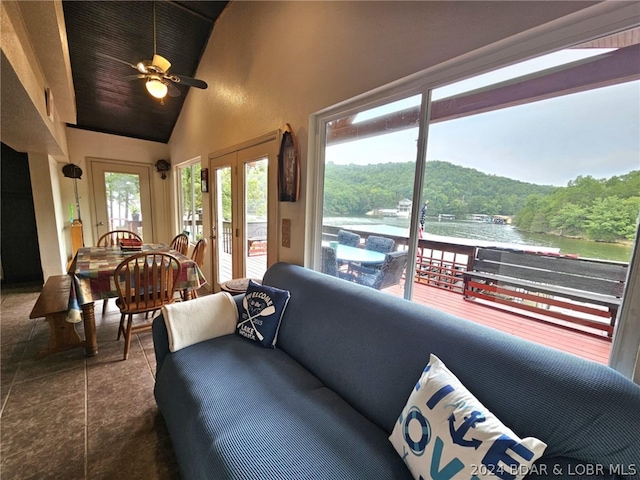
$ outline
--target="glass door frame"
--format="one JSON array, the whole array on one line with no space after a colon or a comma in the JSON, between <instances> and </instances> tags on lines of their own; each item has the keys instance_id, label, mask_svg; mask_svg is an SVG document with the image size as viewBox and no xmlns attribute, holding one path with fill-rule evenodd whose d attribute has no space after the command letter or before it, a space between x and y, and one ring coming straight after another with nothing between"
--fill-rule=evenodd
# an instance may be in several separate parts
<instances>
[{"instance_id":1,"label":"glass door frame","mask_svg":"<svg viewBox=\"0 0 640 480\"><path fill-rule=\"evenodd\" d=\"M102 182L98 182L99 175L104 172L109 172L139 175L140 186L141 213L143 233L143 240L147 243L155 242L155 236L153 214L153 204L151 196L151 166L146 164L114 161L103 159L87 159L88 172L92 197L91 222L91 231L94 238L94 243L105 233L110 230L107 222L101 218L103 212L99 212L99 195L103 196L106 203L106 193L103 174ZM101 221L105 225L100 225Z\"/></svg>"},{"instance_id":2,"label":"glass door frame","mask_svg":"<svg viewBox=\"0 0 640 480\"><path fill-rule=\"evenodd\" d=\"M193 185L197 182L201 185L201 176L193 176L193 167L199 163L201 170L205 168L200 156L199 156L178 164L172 165L173 174L175 179L173 191L175 200L175 223L174 230L179 233L184 230L183 220L180 216L184 209L182 183L182 171L188 168L192 170L191 174ZM202 212L201 216L202 238L205 238L207 235L204 224L206 199L205 192L201 192ZM191 245L195 245L198 241L194 229L194 234L190 236L189 241ZM195 191L192 191L191 202L195 206ZM195 207L194 210L194 217L193 221L195 222Z\"/></svg>"},{"instance_id":3,"label":"glass door frame","mask_svg":"<svg viewBox=\"0 0 640 480\"><path fill-rule=\"evenodd\" d=\"M246 278L246 267L247 245L245 226L245 164L263 158L268 158L267 176L268 192L267 219L267 267L276 262L278 257L277 244L278 233L277 226L278 211L277 192L277 153L281 131L274 131L260 137L227 149L209 155L210 183L210 218L212 246L210 256L212 263L212 281L214 291L219 291L218 267L217 263L221 246L222 232L217 230L218 195L217 191L216 170L227 166L231 168L232 226L232 278Z\"/></svg>"},{"instance_id":4,"label":"glass door frame","mask_svg":"<svg viewBox=\"0 0 640 480\"><path fill-rule=\"evenodd\" d=\"M211 213L211 240L212 276L213 288L217 291L220 284L230 279L220 277L222 266L220 260L224 242L224 230L218 227L223 224L224 219L218 219L218 212L221 212L222 208L218 201L223 197L218 185L218 171L226 169L230 169L231 195L231 271L231 278L237 278L241 276L238 272L239 268L238 263L234 260L234 256L237 250L237 243L233 232L236 231L238 221L236 213L236 194L234 193L237 174L234 173L237 163L237 157L236 152L224 155L211 160L209 166L210 171Z\"/></svg>"},{"instance_id":5,"label":"glass door frame","mask_svg":"<svg viewBox=\"0 0 640 480\"><path fill-rule=\"evenodd\" d=\"M409 258L415 258L418 246L419 216L421 211L417 206L422 205L421 195L423 190L428 134L428 119L430 115L430 90L423 85L421 86L393 91L385 95L376 95L368 102L360 102L348 109L342 108L334 109L316 117L311 116L311 126L315 124L316 142L316 154L315 161L310 162L307 187L310 194L310 200L307 204L307 231L312 234L307 237L311 239L305 252L305 266L316 270L320 268L321 262L321 251L324 197L325 159L326 133L328 124L339 119L410 97L422 94L421 107L421 113L418 126L419 132L417 147L412 200L412 205L417 207L411 210L408 245ZM404 298L410 301L413 291L413 282L405 282L404 293ZM415 274L415 261L407 263L405 274L406 278L413 278Z\"/></svg>"}]
</instances>

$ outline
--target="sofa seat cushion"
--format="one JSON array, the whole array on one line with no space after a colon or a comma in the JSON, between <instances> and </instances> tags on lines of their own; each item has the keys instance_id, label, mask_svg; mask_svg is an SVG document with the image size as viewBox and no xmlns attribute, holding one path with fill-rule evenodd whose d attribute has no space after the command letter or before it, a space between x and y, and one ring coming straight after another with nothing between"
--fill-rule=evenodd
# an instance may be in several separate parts
<instances>
[{"instance_id":1,"label":"sofa seat cushion","mask_svg":"<svg viewBox=\"0 0 640 480\"><path fill-rule=\"evenodd\" d=\"M227 335L196 344L167 356L157 377L155 391L156 400L166 421L179 462L183 479L320 479L411 479L411 474L388 441L386 433L364 417L281 350L262 348L235 335Z\"/></svg>"}]
</instances>

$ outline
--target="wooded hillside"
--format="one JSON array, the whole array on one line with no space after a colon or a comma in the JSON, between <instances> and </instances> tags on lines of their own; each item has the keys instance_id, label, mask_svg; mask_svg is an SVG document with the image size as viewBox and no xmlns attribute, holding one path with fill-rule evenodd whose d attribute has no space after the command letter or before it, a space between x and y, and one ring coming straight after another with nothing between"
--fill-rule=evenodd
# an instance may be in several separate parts
<instances>
[{"instance_id":1,"label":"wooded hillside","mask_svg":"<svg viewBox=\"0 0 640 480\"><path fill-rule=\"evenodd\" d=\"M526 231L575 237L607 242L629 241L634 239L640 207L640 171L633 171L625 175L602 179L596 179L590 176L579 176L565 187L556 187L532 184L494 175L489 175L474 169L457 166L444 161L429 161L426 165L423 197L428 203L427 215L452 214L458 219L466 219L471 214L505 215L514 216L516 227ZM412 197L415 163L405 162L362 166L327 164L325 174L324 216L361 216L374 209L395 209L400 200Z\"/></svg>"},{"instance_id":2,"label":"wooded hillside","mask_svg":"<svg viewBox=\"0 0 640 480\"><path fill-rule=\"evenodd\" d=\"M480 213L492 215L513 215L523 208L529 195L546 195L553 191L555 187L536 185L498 176L486 174L474 169L457 166L447 162L437 161L430 161L426 163L425 176L425 186L423 198L428 201L428 215L452 214L459 218L466 218L469 214ZM337 165L330 163L326 165L324 210L325 216L353 215L360 216L371 210L383 208L391 209L396 208L399 200L412 197L415 162L362 165Z\"/></svg>"},{"instance_id":3,"label":"wooded hillside","mask_svg":"<svg viewBox=\"0 0 640 480\"><path fill-rule=\"evenodd\" d=\"M640 171L633 171L625 175L612 177L608 179L596 179L590 176L580 176L565 187L557 189L547 196L535 195L531 196L524 207L516 216L516 225L521 229L532 232L540 232L588 239L605 242L632 241L635 237L640 206Z\"/></svg>"}]
</instances>

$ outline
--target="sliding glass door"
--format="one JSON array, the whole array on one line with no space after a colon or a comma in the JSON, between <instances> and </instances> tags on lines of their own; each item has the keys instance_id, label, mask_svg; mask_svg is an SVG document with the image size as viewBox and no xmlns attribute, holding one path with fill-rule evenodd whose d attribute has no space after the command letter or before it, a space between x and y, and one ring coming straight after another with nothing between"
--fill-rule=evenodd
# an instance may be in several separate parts
<instances>
[{"instance_id":1,"label":"sliding glass door","mask_svg":"<svg viewBox=\"0 0 640 480\"><path fill-rule=\"evenodd\" d=\"M377 275L386 261L400 263L412 269L414 255L411 249L411 240L419 231L412 225L421 207L420 185L416 188L417 169L422 163L419 134L425 94L415 94L409 96L343 115L326 123L324 158L324 177L321 244L325 247L343 243L344 232L348 232L353 240L352 246L384 254L368 262L369 275ZM359 253L340 246L336 251L339 277L344 279L365 282L373 279L362 275L353 277L351 270ZM404 286L412 287L403 280L406 273L402 266L393 270L397 272L392 280L389 275L384 282L397 295L404 296ZM401 252L396 259L385 259L384 253ZM323 268L331 272L334 265L328 265L325 260Z\"/></svg>"},{"instance_id":2,"label":"sliding glass door","mask_svg":"<svg viewBox=\"0 0 640 480\"><path fill-rule=\"evenodd\" d=\"M595 40L445 86L425 84L400 100L396 93L390 98L328 114L320 123L320 190L314 263L316 269L453 313L606 364L612 344L606 334L586 330L582 323L554 325L577 334L578 338L549 331L546 320L529 314L536 305L523 305L522 311L495 311L505 299L469 301L465 293L464 273L473 268L477 248L484 247L629 264L638 228L640 176L640 91L639 29ZM336 268L328 268L323 247L340 245L346 234L359 235L354 247L369 250L368 237L386 237L394 241L393 251L408 251L407 267L401 277L387 283L364 280L361 275L385 276L384 261L360 271L344 256L347 248L335 248ZM582 340L585 334L598 338L597 345Z\"/></svg>"}]
</instances>

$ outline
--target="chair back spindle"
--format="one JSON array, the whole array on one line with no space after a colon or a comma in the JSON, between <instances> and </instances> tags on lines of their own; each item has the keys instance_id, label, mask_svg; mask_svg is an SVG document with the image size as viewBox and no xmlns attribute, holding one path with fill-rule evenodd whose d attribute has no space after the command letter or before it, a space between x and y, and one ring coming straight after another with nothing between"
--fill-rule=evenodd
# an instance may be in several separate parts
<instances>
[{"instance_id":1,"label":"chair back spindle","mask_svg":"<svg viewBox=\"0 0 640 480\"><path fill-rule=\"evenodd\" d=\"M170 248L175 250L179 252L183 255L187 255L189 244L189 238L186 234L183 233L176 235L173 239L170 244Z\"/></svg>"},{"instance_id":2,"label":"chair back spindle","mask_svg":"<svg viewBox=\"0 0 640 480\"><path fill-rule=\"evenodd\" d=\"M208 242L206 238L203 238L197 242L192 253L191 258L196 264L200 270L203 266ZM191 298L198 298L198 292L194 289L191 293ZM186 296L186 292L182 292L182 297L184 300Z\"/></svg>"},{"instance_id":3,"label":"chair back spindle","mask_svg":"<svg viewBox=\"0 0 640 480\"><path fill-rule=\"evenodd\" d=\"M191 259L197 264L200 269L203 265L208 244L207 238L203 238L197 242L192 253Z\"/></svg>"},{"instance_id":4,"label":"chair back spindle","mask_svg":"<svg viewBox=\"0 0 640 480\"><path fill-rule=\"evenodd\" d=\"M142 237L136 233L131 231L125 230L114 230L108 232L103 235L98 239L97 246L115 246L119 245L121 240L126 239L133 239L138 240L142 242Z\"/></svg>"}]
</instances>

